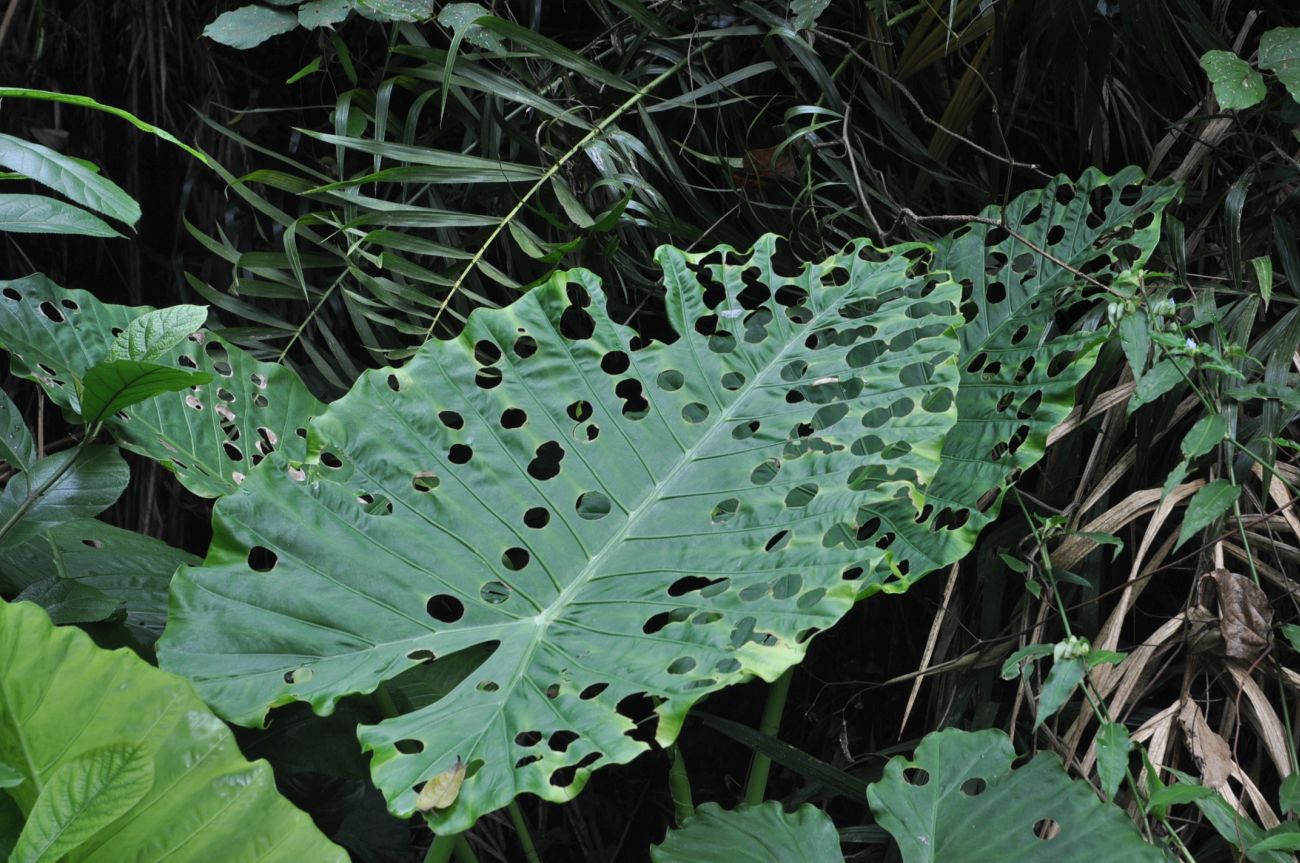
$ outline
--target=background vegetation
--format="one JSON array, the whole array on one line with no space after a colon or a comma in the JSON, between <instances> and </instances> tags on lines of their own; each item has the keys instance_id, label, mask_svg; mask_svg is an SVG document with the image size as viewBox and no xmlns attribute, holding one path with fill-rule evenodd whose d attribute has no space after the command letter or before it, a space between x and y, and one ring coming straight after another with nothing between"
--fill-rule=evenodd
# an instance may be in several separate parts
<instances>
[{"instance_id":1,"label":"background vegetation","mask_svg":"<svg viewBox=\"0 0 1300 863\"><path fill-rule=\"evenodd\" d=\"M679 745L594 774L583 794L562 806L525 798L521 807L543 860L639 860L675 821L669 757L687 764L695 801L738 802L756 751L775 758L766 796L792 806L815 801L833 817L850 860L900 859L864 801L889 760L938 728L1005 730L1019 753L1056 752L1073 777L1101 785L1096 704L1159 764L1219 790L1246 822L1274 828L1300 798L1285 781L1296 769L1296 579L1300 577L1294 386L1300 373L1299 88L1287 61L1270 64L1264 33L1300 24L1292 4L1186 0L938 2L587 2L435 4L432 18L365 6L325 27L298 26L241 50L206 5L147 0L10 0L0 24L0 82L91 97L129 111L208 154L209 164L110 115L60 103L6 98L0 106L2 131L95 163L140 202L143 214L130 240L0 234L0 276L43 273L56 283L125 306L210 304L220 336L260 360L287 363L325 403L343 395L365 370L406 360L427 337L458 333L472 308L504 306L560 269L587 267L602 278L614 314L651 338L668 332L654 249L747 248L768 231L785 236L776 267L829 257L860 236L881 244L933 240L1057 176L1140 167L1151 181L1181 184L1147 269L1149 287L1171 305L1109 300L1062 311L1061 331L1114 330L1039 466L1023 473L971 555L904 592L863 601L816 641L792 678L780 721L763 721L769 687L758 682L717 693L691 715ZM278 788L359 861L418 860L431 842L427 826L388 815L352 739L344 759L334 745L383 708L360 696L330 719L294 707L270 731L236 730L244 754L271 760ZM101 518L201 557L211 538L211 505L150 459L130 454L131 486ZM1151 841L1196 861L1241 859L1249 831L1202 800L1168 798L1172 810L1120 798ZM1035 711L1058 694L1045 662L1004 680L1003 662L1026 645L1060 643L1074 635L1128 659L1092 668L1087 698L1077 692L1041 725ZM42 401L39 387L14 375L3 383L47 452L76 445L78 432ZM515 825L503 811L484 818L467 837L480 859L520 860ZM1241 489L1230 505L1198 523L1191 497L1217 481ZM1152 348L1122 322L1141 318L1169 337ZM1228 52L1263 72L1220 71L1206 52ZM117 622L84 624L103 646L124 643ZM1163 355L1175 376L1140 387Z\"/></svg>"}]
</instances>

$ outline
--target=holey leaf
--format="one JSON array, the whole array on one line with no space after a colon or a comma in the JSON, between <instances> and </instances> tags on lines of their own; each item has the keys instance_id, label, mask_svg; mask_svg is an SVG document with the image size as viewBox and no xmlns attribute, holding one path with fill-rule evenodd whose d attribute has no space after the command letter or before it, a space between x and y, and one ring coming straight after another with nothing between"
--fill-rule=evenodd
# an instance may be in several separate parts
<instances>
[{"instance_id":1,"label":"holey leaf","mask_svg":"<svg viewBox=\"0 0 1300 863\"><path fill-rule=\"evenodd\" d=\"M421 662L484 644L493 652L448 695L424 708L359 729L375 781L397 815L410 815L426 782L464 762L467 769L456 799L426 815L438 832L457 832L526 791L553 802L571 799L598 765L627 762L648 748L647 737L670 744L690 706L710 692L757 676L770 681L802 658L810 636L841 618L866 580L887 580L898 558L896 524L914 520L954 415L957 284L909 275L913 261L858 244L793 276L778 275L772 262L774 238L766 237L746 256L726 248L706 256L661 249L668 316L679 336L671 343L645 342L609 319L598 280L585 270L558 274L504 310L476 310L456 341L425 344L405 367L369 372L309 426L310 463L282 470L268 462L217 504L207 567L179 570L159 654L164 667L189 677L212 706L236 723L259 724L270 707L301 699L326 714L348 693L367 692Z\"/></svg>"}]
</instances>

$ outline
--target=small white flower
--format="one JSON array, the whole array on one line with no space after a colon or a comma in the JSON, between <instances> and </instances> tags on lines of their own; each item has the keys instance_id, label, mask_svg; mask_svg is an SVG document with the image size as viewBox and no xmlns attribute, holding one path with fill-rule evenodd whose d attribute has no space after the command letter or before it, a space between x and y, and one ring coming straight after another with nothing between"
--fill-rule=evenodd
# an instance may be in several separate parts
<instances>
[{"instance_id":1,"label":"small white flower","mask_svg":"<svg viewBox=\"0 0 1300 863\"><path fill-rule=\"evenodd\" d=\"M1188 350L1194 352L1198 349L1198 345L1196 341L1189 337L1186 340L1186 346Z\"/></svg>"}]
</instances>

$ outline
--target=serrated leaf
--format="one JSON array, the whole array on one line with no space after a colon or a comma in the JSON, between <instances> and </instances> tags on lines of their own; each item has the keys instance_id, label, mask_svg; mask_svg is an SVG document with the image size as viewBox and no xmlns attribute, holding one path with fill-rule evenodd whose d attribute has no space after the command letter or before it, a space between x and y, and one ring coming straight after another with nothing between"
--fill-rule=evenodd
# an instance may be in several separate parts
<instances>
[{"instance_id":1,"label":"serrated leaf","mask_svg":"<svg viewBox=\"0 0 1300 863\"><path fill-rule=\"evenodd\" d=\"M257 46L271 38L291 31L298 26L298 16L292 12L255 5L248 5L222 14L204 28L202 35L224 45L238 49L247 49Z\"/></svg>"},{"instance_id":2,"label":"serrated leaf","mask_svg":"<svg viewBox=\"0 0 1300 863\"><path fill-rule=\"evenodd\" d=\"M278 796L269 764L244 760L229 729L206 708L186 682L150 666L128 650L107 651L96 647L87 635L74 627L54 627L41 609L29 603L0 604L0 693L0 761L17 766L26 781L7 792L29 813L54 774L101 747L118 743L141 747L157 780L129 809L86 841L94 850L93 859L111 861L177 859L251 863L273 859L346 863L348 855L322 837L306 815Z\"/></svg>"},{"instance_id":3,"label":"serrated leaf","mask_svg":"<svg viewBox=\"0 0 1300 863\"><path fill-rule=\"evenodd\" d=\"M139 205L119 186L76 161L47 147L6 134L0 134L0 165L30 178L56 191L80 205L133 225L141 216Z\"/></svg>"},{"instance_id":4,"label":"serrated leaf","mask_svg":"<svg viewBox=\"0 0 1300 863\"><path fill-rule=\"evenodd\" d=\"M1180 448L1185 458L1194 459L1211 451L1225 439L1228 431L1227 421L1217 414L1208 414L1196 422L1181 442Z\"/></svg>"},{"instance_id":5,"label":"serrated leaf","mask_svg":"<svg viewBox=\"0 0 1300 863\"><path fill-rule=\"evenodd\" d=\"M1300 27L1278 27L1267 31L1261 36L1258 59L1260 68L1273 72L1287 89L1293 100L1300 102Z\"/></svg>"},{"instance_id":6,"label":"serrated leaf","mask_svg":"<svg viewBox=\"0 0 1300 863\"><path fill-rule=\"evenodd\" d=\"M1039 694L1034 726L1035 730L1057 712L1067 702L1074 691L1083 680L1087 669L1087 664L1081 657L1072 659L1059 659L1054 662L1043 684Z\"/></svg>"},{"instance_id":7,"label":"serrated leaf","mask_svg":"<svg viewBox=\"0 0 1300 863\"><path fill-rule=\"evenodd\" d=\"M0 232L80 235L105 238L122 237L118 231L95 215L71 204L41 195L8 193L0 195Z\"/></svg>"},{"instance_id":8,"label":"serrated leaf","mask_svg":"<svg viewBox=\"0 0 1300 863\"><path fill-rule=\"evenodd\" d=\"M29 470L31 466L36 460L36 446L19 410L7 393L0 391L0 460L21 471Z\"/></svg>"},{"instance_id":9,"label":"serrated leaf","mask_svg":"<svg viewBox=\"0 0 1300 863\"><path fill-rule=\"evenodd\" d=\"M106 425L124 447L154 459L173 471L189 490L204 497L215 497L235 490L246 472L274 451L293 461L306 457L305 427L308 419L323 407L289 367L261 361L210 333L196 333L159 358L165 365L211 373L213 379L196 392L167 393L125 409L127 419L109 418ZM123 329L152 308L103 304L88 292L62 289L43 276L37 275L0 283L0 346L10 351L10 368L15 375L39 383L54 402L72 410L75 386L86 371L109 354L114 328Z\"/></svg>"},{"instance_id":10,"label":"serrated leaf","mask_svg":"<svg viewBox=\"0 0 1300 863\"><path fill-rule=\"evenodd\" d=\"M952 729L926 735L911 760L897 756L887 763L883 778L868 789L869 802L879 824L893 835L906 863L1095 863L1102 860L1130 863L1163 863L1162 851L1146 843L1121 808L1101 802L1091 788L1081 781L1071 781L1055 755L1043 751L1019 769L1011 770L1015 754L1007 735L997 731L968 732ZM1058 832L1041 838L1036 831L1051 827Z\"/></svg>"},{"instance_id":11,"label":"serrated leaf","mask_svg":"<svg viewBox=\"0 0 1300 863\"><path fill-rule=\"evenodd\" d=\"M331 27L344 21L352 11L353 7L351 0L310 0L299 7L297 13L299 22L303 27L311 29L326 27ZM290 84L295 79L290 79Z\"/></svg>"},{"instance_id":12,"label":"serrated leaf","mask_svg":"<svg viewBox=\"0 0 1300 863\"><path fill-rule=\"evenodd\" d=\"M122 332L118 334L110 346L107 360L133 360L149 362L156 362L186 338L202 328L207 318L208 306L178 305L147 312L132 320Z\"/></svg>"},{"instance_id":13,"label":"serrated leaf","mask_svg":"<svg viewBox=\"0 0 1300 863\"><path fill-rule=\"evenodd\" d=\"M1202 55L1199 61L1213 86L1216 99L1223 110L1238 110L1252 107L1264 99L1266 92L1262 76L1245 61L1229 51L1213 50Z\"/></svg>"},{"instance_id":14,"label":"serrated leaf","mask_svg":"<svg viewBox=\"0 0 1300 863\"><path fill-rule=\"evenodd\" d=\"M836 827L826 813L808 803L787 814L779 802L770 801L759 805L743 805L729 811L713 803L702 804L680 828L669 830L663 842L650 848L652 863L765 863L800 860L827 863L844 860Z\"/></svg>"},{"instance_id":15,"label":"serrated leaf","mask_svg":"<svg viewBox=\"0 0 1300 863\"><path fill-rule=\"evenodd\" d=\"M91 427L101 423L126 408L166 392L177 392L206 384L212 381L212 374L205 372L188 370L160 364L128 360L110 360L96 364L84 375L80 399L80 412L84 421Z\"/></svg>"},{"instance_id":16,"label":"serrated leaf","mask_svg":"<svg viewBox=\"0 0 1300 863\"><path fill-rule=\"evenodd\" d=\"M773 270L774 237L766 237L748 255L726 249L723 263L665 248L659 254L676 341L635 345L631 331L610 321L598 280L584 270L557 275L504 310L476 310L456 341L427 343L405 367L368 372L308 429L314 459L295 474L265 466L216 506L216 536L204 569L182 569L173 585L172 615L159 648L164 666L192 677L203 696L234 721L256 724L272 705L302 699L320 711L430 658L487 643L496 652L441 702L358 731L376 782L398 815L414 812L419 786L463 760L470 767L455 804L428 817L436 830L455 833L523 792L558 801L573 797L598 765L626 762L647 749L618 705L645 696L657 699L657 741L674 740L688 708L707 693L756 676L771 680L801 658L811 633L830 625L852 605L857 579L885 579L892 563L890 525L916 520L918 491L937 468L943 436L954 421L956 284L907 274L912 262L897 253L869 262L862 241L792 277ZM268 577L250 577L250 553L260 546L275 556Z\"/></svg>"},{"instance_id":17,"label":"serrated leaf","mask_svg":"<svg viewBox=\"0 0 1300 863\"><path fill-rule=\"evenodd\" d=\"M1209 483L1196 491L1192 497L1185 513L1176 547L1180 546L1191 537L1211 524L1226 512L1237 500L1241 491L1240 487L1225 479L1220 479Z\"/></svg>"},{"instance_id":18,"label":"serrated leaf","mask_svg":"<svg viewBox=\"0 0 1300 863\"><path fill-rule=\"evenodd\" d=\"M55 863L134 807L152 788L154 781L154 762L139 744L113 743L92 749L64 762L46 777L9 859L10 863Z\"/></svg>"},{"instance_id":19,"label":"serrated leaf","mask_svg":"<svg viewBox=\"0 0 1300 863\"><path fill-rule=\"evenodd\" d=\"M38 460L30 471L13 476L0 494L0 526L4 526L18 515L27 499L53 479L53 484L33 503L0 541L0 546L11 547L42 531L73 520L96 516L115 502L129 481L129 468L114 446L91 445L57 453Z\"/></svg>"},{"instance_id":20,"label":"serrated leaf","mask_svg":"<svg viewBox=\"0 0 1300 863\"><path fill-rule=\"evenodd\" d=\"M1127 773L1129 757L1132 747L1132 743L1126 727L1122 723L1106 722L1101 725L1096 737L1097 768L1102 790L1107 800L1113 800Z\"/></svg>"}]
</instances>

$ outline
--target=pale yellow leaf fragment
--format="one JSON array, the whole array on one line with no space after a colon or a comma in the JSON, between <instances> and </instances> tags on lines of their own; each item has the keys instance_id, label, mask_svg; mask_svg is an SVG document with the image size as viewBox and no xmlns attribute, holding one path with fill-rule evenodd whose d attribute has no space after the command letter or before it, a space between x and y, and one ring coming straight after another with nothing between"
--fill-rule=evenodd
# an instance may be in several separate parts
<instances>
[{"instance_id":1,"label":"pale yellow leaf fragment","mask_svg":"<svg viewBox=\"0 0 1300 863\"><path fill-rule=\"evenodd\" d=\"M422 812L445 809L451 806L457 798L466 773L466 764L458 757L453 767L437 775L425 782L417 798L416 809Z\"/></svg>"}]
</instances>

